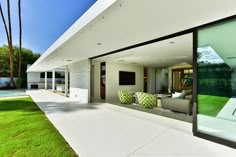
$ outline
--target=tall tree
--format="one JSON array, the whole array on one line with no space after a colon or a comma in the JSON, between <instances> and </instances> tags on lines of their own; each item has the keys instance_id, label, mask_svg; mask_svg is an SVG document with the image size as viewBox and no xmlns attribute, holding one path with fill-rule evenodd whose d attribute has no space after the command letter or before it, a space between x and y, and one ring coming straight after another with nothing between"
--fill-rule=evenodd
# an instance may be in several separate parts
<instances>
[{"instance_id":1,"label":"tall tree","mask_svg":"<svg viewBox=\"0 0 236 157\"><path fill-rule=\"evenodd\" d=\"M21 82L21 87L27 87L27 73L23 72L27 70L27 66L28 64L32 64L38 59L40 55L38 53L34 53L29 49L23 48L22 46L22 65ZM4 45L0 47L0 76L4 77L8 77L10 73L9 56L9 49L8 45ZM17 45L18 46L13 46L13 51L14 69L18 69L18 58L19 46ZM14 70L14 76L16 76L18 75L18 71L16 70ZM15 85L16 86L18 86L19 81L18 83L16 80Z\"/></svg>"},{"instance_id":2,"label":"tall tree","mask_svg":"<svg viewBox=\"0 0 236 157\"><path fill-rule=\"evenodd\" d=\"M21 0L18 0L18 11L19 25L19 57L18 62L19 60L18 65L18 79L21 80L22 63L22 27L21 12Z\"/></svg>"},{"instance_id":3,"label":"tall tree","mask_svg":"<svg viewBox=\"0 0 236 157\"><path fill-rule=\"evenodd\" d=\"M9 37L9 41L8 45L9 47L9 51L10 67L10 87L13 88L14 88L14 82L13 77L14 79L14 70L13 55L13 51L12 40L12 36L11 21L11 17L10 4L10 0L7 0L7 4L8 18L8 23Z\"/></svg>"},{"instance_id":4,"label":"tall tree","mask_svg":"<svg viewBox=\"0 0 236 157\"><path fill-rule=\"evenodd\" d=\"M4 15L3 14L1 3L0 1L0 12L4 26L6 33L8 44L9 42L9 36L7 27Z\"/></svg>"},{"instance_id":5,"label":"tall tree","mask_svg":"<svg viewBox=\"0 0 236 157\"><path fill-rule=\"evenodd\" d=\"M8 29L7 27L5 19L3 13L1 5L1 2L0 5L0 11L1 15L4 25L5 30L7 37L8 44L9 50L9 54L10 70L10 87L13 88L14 88L14 79L13 81L14 75L13 54L12 40L12 36L11 21L10 3L10 0L7 0L7 5L8 21Z\"/></svg>"}]
</instances>

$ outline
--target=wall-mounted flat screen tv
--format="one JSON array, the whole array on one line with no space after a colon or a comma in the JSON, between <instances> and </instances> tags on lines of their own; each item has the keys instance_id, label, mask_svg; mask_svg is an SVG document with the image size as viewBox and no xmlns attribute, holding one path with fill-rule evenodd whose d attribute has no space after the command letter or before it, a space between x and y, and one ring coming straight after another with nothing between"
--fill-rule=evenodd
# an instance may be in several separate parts
<instances>
[{"instance_id":1,"label":"wall-mounted flat screen tv","mask_svg":"<svg viewBox=\"0 0 236 157\"><path fill-rule=\"evenodd\" d=\"M135 85L135 72L120 71L119 72L119 85Z\"/></svg>"}]
</instances>

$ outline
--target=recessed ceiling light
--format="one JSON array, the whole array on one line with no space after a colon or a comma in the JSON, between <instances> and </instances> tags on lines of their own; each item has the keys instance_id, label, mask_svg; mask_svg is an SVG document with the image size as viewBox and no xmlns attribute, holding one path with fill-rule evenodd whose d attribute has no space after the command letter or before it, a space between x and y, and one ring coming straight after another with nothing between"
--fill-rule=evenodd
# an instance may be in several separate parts
<instances>
[{"instance_id":1,"label":"recessed ceiling light","mask_svg":"<svg viewBox=\"0 0 236 157\"><path fill-rule=\"evenodd\" d=\"M170 44L174 44L176 42L172 41L170 42L168 43Z\"/></svg>"},{"instance_id":2,"label":"recessed ceiling light","mask_svg":"<svg viewBox=\"0 0 236 157\"><path fill-rule=\"evenodd\" d=\"M124 62L126 60L118 60L118 62Z\"/></svg>"},{"instance_id":3,"label":"recessed ceiling light","mask_svg":"<svg viewBox=\"0 0 236 157\"><path fill-rule=\"evenodd\" d=\"M101 43L97 43L97 45L103 45Z\"/></svg>"}]
</instances>

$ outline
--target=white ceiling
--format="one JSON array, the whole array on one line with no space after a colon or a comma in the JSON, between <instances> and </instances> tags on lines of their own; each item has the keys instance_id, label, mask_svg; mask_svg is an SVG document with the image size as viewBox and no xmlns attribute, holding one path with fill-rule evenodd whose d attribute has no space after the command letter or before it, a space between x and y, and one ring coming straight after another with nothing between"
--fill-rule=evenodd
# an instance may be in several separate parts
<instances>
[{"instance_id":1,"label":"white ceiling","mask_svg":"<svg viewBox=\"0 0 236 157\"><path fill-rule=\"evenodd\" d=\"M51 70L51 69L69 64L73 62L89 58L118 49L149 40L161 37L197 26L236 14L236 0L177 0L179 1L171 0L116 0L103 0L106 1L113 1L107 9L97 16L81 29L76 32L72 37L65 41L65 39L68 33L61 37L61 44L54 44L41 59L32 66L29 71L40 71ZM88 11L93 13L93 8ZM77 28L72 26L73 30ZM101 45L97 45L97 43L101 43ZM73 60L70 62L66 61L68 60Z\"/></svg>"},{"instance_id":2,"label":"white ceiling","mask_svg":"<svg viewBox=\"0 0 236 157\"><path fill-rule=\"evenodd\" d=\"M193 60L192 56L193 42L192 37L192 33L190 34L184 35L170 39L158 42L140 47L133 49L109 55L94 59L95 61L104 62L110 62L126 64L130 64L139 65L147 67L168 67L177 65L190 64L191 66Z\"/></svg>"}]
</instances>

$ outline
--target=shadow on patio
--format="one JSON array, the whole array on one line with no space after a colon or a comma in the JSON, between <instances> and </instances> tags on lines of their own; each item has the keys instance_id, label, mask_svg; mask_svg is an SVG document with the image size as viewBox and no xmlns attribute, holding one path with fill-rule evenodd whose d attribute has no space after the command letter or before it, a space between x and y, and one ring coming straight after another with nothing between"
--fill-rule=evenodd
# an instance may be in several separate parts
<instances>
[{"instance_id":1,"label":"shadow on patio","mask_svg":"<svg viewBox=\"0 0 236 157\"><path fill-rule=\"evenodd\" d=\"M71 112L83 110L94 110L99 108L95 107L100 104L98 103L89 104L87 103L82 103L73 101L61 102L55 102L57 101L51 102L46 101L44 102L36 102L41 110L46 113L49 114L49 113L62 112Z\"/></svg>"}]
</instances>

